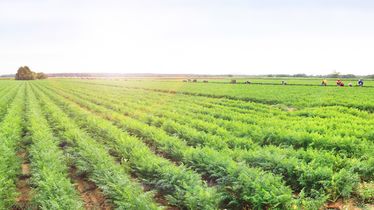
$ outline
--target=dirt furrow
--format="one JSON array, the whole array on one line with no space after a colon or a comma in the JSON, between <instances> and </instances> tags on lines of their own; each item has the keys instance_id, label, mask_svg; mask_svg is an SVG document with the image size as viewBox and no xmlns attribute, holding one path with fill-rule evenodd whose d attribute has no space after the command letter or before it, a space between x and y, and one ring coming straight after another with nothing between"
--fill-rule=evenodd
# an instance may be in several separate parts
<instances>
[{"instance_id":1,"label":"dirt furrow","mask_svg":"<svg viewBox=\"0 0 374 210\"><path fill-rule=\"evenodd\" d=\"M16 199L16 204L15 204L13 209L30 209L31 192L30 181L31 175L30 168L30 164L27 151L24 145L23 144L21 148L17 153L17 155L21 161L21 173L18 178L17 183L16 181L17 190L19 193L18 197Z\"/></svg>"}]
</instances>

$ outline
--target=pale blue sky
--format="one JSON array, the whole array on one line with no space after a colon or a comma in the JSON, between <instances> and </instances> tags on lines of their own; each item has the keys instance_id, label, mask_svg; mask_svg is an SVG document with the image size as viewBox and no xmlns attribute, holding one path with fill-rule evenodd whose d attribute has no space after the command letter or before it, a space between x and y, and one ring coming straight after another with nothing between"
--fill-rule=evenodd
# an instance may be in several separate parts
<instances>
[{"instance_id":1,"label":"pale blue sky","mask_svg":"<svg viewBox=\"0 0 374 210\"><path fill-rule=\"evenodd\" d=\"M254 1L234 0L141 0L134 1L117 0L0 0L0 74L13 73L20 65L27 65L36 71L53 72L64 72L171 73L249 74L290 73L326 74L336 70L343 73L374 74L374 1L362 0L261 0Z\"/></svg>"}]
</instances>

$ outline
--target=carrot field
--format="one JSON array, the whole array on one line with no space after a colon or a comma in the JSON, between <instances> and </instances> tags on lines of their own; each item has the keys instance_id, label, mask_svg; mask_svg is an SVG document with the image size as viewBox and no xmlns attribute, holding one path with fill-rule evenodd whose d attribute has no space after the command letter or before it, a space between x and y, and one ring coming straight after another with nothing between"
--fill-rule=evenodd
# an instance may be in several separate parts
<instances>
[{"instance_id":1,"label":"carrot field","mask_svg":"<svg viewBox=\"0 0 374 210\"><path fill-rule=\"evenodd\" d=\"M50 79L42 81L24 81L0 80L0 209L132 209L136 210L161 209L305 209L352 208L373 209L374 198L374 87L299 86L211 83L187 83L180 81Z\"/></svg>"}]
</instances>

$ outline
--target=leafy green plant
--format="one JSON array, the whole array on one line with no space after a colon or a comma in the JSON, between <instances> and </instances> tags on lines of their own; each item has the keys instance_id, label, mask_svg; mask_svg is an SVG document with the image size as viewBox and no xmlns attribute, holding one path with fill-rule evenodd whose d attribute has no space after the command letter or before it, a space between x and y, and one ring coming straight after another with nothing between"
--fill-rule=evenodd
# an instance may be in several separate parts
<instances>
[{"instance_id":1,"label":"leafy green plant","mask_svg":"<svg viewBox=\"0 0 374 210\"><path fill-rule=\"evenodd\" d=\"M17 94L14 100L10 105L5 116L0 124L0 192L0 209L9 209L14 205L16 198L18 194L16 188L16 181L17 177L20 173L20 162L16 154L17 149L17 145L20 141L22 137L22 129L23 113L25 94L25 86L22 87L14 88L16 90ZM6 102L10 98L6 99L2 98L4 100L1 102Z\"/></svg>"}]
</instances>

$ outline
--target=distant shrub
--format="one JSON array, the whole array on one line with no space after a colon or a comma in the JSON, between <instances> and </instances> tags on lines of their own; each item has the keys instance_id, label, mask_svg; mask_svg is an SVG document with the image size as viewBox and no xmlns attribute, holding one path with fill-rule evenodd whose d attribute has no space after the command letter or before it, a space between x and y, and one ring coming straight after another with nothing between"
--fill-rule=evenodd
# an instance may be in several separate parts
<instances>
[{"instance_id":1,"label":"distant shrub","mask_svg":"<svg viewBox=\"0 0 374 210\"><path fill-rule=\"evenodd\" d=\"M39 79L47 79L48 77L45 73L41 72L37 73L36 74L36 78Z\"/></svg>"}]
</instances>

